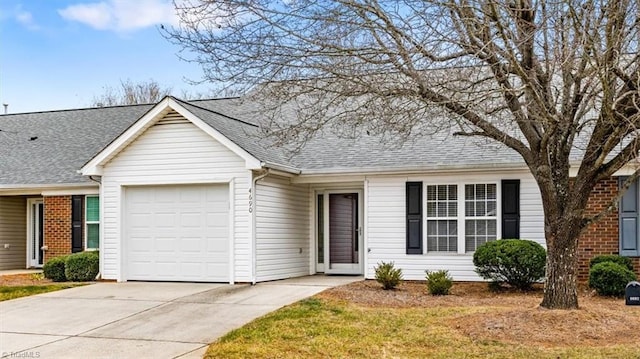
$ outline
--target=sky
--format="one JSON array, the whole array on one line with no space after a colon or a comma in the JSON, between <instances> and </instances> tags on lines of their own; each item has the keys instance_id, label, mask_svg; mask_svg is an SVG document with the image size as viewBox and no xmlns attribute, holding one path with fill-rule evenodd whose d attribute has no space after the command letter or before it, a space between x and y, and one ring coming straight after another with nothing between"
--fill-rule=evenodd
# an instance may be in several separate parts
<instances>
[{"instance_id":1,"label":"sky","mask_svg":"<svg viewBox=\"0 0 640 359\"><path fill-rule=\"evenodd\" d=\"M117 87L121 81L130 80L134 83L156 81L162 86L172 88L173 94L179 96L185 91L192 93L208 93L213 86L209 84L194 86L186 80L201 80L202 71L199 65L183 61L178 58L179 47L164 39L158 29L161 24L166 26L178 23L170 0L0 0L0 104L8 104L8 113L17 113L90 107L94 97L104 93L106 86ZM5 112L0 106L0 114Z\"/></svg>"}]
</instances>

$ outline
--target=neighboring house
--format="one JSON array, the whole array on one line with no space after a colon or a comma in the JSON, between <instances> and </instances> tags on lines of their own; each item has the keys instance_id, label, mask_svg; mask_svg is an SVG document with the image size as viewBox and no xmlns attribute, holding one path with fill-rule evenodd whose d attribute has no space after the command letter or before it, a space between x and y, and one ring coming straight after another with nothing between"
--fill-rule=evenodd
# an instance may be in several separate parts
<instances>
[{"instance_id":1,"label":"neighboring house","mask_svg":"<svg viewBox=\"0 0 640 359\"><path fill-rule=\"evenodd\" d=\"M360 274L373 279L375 266L382 261L392 261L403 270L406 279L423 279L425 270L448 269L455 280L479 280L472 263L472 253L481 243L501 238L527 238L544 244L543 211L539 191L525 164L515 152L495 144L445 134L409 141L401 146L387 147L376 137L366 135L350 140L325 133L308 142L302 151L290 157L280 148L272 147L261 139L255 108L241 99L182 101L168 96L157 104L31 113L0 116L0 269L38 267L49 258L77 251L99 249L101 278L121 281L138 280L225 282L257 282L319 273L336 274ZM638 204L640 195L636 184L624 197L621 209L590 228L580 241L579 257L581 280L586 278L588 259L599 253L617 253L633 257L636 268L640 270ZM617 193L621 176L601 182L592 194L588 211L602 210ZM632 168L624 168L618 175L628 175Z\"/></svg>"}]
</instances>

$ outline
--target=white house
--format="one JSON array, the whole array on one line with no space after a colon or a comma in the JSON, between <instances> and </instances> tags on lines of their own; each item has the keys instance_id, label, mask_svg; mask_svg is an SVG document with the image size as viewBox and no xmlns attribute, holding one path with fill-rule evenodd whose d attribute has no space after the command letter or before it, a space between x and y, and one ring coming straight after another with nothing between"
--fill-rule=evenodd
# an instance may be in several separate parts
<instances>
[{"instance_id":1,"label":"white house","mask_svg":"<svg viewBox=\"0 0 640 359\"><path fill-rule=\"evenodd\" d=\"M406 279L423 280L425 270L447 269L456 280L479 280L472 263L472 253L481 243L502 238L527 238L544 244L543 211L538 187L520 157L511 150L443 134L388 149L373 135L352 140L326 134L310 141L295 157L261 139L254 108L241 99L183 101L169 96L154 105L64 111L0 116L0 130L22 135L19 140L0 133L0 150L13 151L0 169L0 265L39 266L46 259L65 252L100 249L100 277L120 281L258 282L320 273L361 275L373 279L376 264L391 261L403 270ZM633 236L621 236L610 250L638 257L637 208Z\"/></svg>"}]
</instances>

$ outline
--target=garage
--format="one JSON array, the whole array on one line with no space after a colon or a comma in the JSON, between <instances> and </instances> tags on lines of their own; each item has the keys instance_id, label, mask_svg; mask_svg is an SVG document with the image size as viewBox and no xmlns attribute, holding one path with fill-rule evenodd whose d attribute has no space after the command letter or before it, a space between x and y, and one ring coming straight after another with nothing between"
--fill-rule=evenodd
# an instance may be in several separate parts
<instances>
[{"instance_id":1,"label":"garage","mask_svg":"<svg viewBox=\"0 0 640 359\"><path fill-rule=\"evenodd\" d=\"M229 268L230 245L229 226L229 186L225 184L209 184L205 185L135 186L124 188L124 226L125 276L127 280L210 282L229 282L230 277Z\"/></svg>"}]
</instances>

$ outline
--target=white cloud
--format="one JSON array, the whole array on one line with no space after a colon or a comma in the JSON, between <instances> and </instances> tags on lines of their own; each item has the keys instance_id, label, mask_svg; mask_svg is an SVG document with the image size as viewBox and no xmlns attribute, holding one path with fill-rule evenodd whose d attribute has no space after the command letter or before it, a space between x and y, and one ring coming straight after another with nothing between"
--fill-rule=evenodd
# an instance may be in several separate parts
<instances>
[{"instance_id":1,"label":"white cloud","mask_svg":"<svg viewBox=\"0 0 640 359\"><path fill-rule=\"evenodd\" d=\"M16 14L15 17L16 21L18 22L27 28L31 30L37 30L40 28L39 27L34 20L32 15L30 12L26 11L19 10Z\"/></svg>"},{"instance_id":2,"label":"white cloud","mask_svg":"<svg viewBox=\"0 0 640 359\"><path fill-rule=\"evenodd\" d=\"M63 9L58 10L58 13L67 20L80 22L99 30L112 30L121 32L132 31L160 24L176 25L179 21L171 0L107 0L105 1L71 5Z\"/></svg>"},{"instance_id":3,"label":"white cloud","mask_svg":"<svg viewBox=\"0 0 640 359\"><path fill-rule=\"evenodd\" d=\"M23 9L21 4L17 4L12 10L4 11L0 10L0 20L8 19L12 19L21 25L30 30L35 31L40 30L40 26L36 22L31 12L27 11Z\"/></svg>"}]
</instances>

